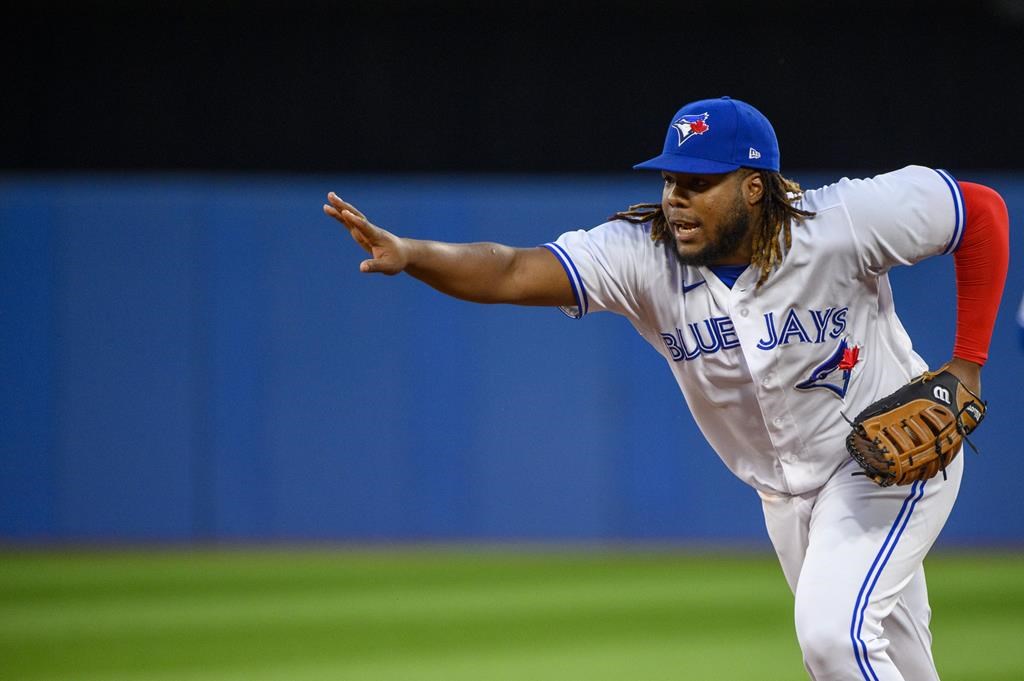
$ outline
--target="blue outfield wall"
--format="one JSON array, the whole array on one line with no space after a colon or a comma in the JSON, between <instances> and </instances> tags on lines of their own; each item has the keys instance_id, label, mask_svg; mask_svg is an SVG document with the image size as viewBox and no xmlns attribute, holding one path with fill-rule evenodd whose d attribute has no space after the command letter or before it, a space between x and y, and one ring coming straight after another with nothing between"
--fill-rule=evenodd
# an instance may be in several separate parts
<instances>
[{"instance_id":1,"label":"blue outfield wall","mask_svg":"<svg viewBox=\"0 0 1024 681\"><path fill-rule=\"evenodd\" d=\"M728 473L698 433L664 361L623 320L605 314L574 322L555 310L473 305L449 299L407 277L385 278L358 273L362 253L320 209L325 191L336 188L379 223L413 237L537 245L569 229L592 226L625 205L658 197L658 178L640 174L598 178L382 176L376 177L60 176L0 178L0 539L8 541L352 540L659 540L766 544L757 496ZM983 385L993 410L975 439L983 454L969 453L963 491L941 543L1019 544L1024 538L1024 510L1018 491L1024 468L1019 442L1024 406L1020 388L1024 356L1015 317L1024 287L1021 240L1013 237L1009 280ZM954 319L952 258L937 258L892 272L897 308L922 355L935 365L951 350ZM1008 201L1017 235L1024 212L1024 177L963 175L996 186ZM807 186L837 176L797 173Z\"/></svg>"}]
</instances>

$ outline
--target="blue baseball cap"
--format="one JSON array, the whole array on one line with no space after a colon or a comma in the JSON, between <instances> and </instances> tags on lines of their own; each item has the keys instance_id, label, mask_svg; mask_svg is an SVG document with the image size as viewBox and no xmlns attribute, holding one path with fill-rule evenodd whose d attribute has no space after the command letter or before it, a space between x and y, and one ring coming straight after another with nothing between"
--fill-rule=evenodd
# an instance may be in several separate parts
<instances>
[{"instance_id":1,"label":"blue baseball cap","mask_svg":"<svg viewBox=\"0 0 1024 681\"><path fill-rule=\"evenodd\" d=\"M727 97L694 101L682 107L674 116L666 134L663 152L658 156L634 166L635 169L650 169L684 173L716 174L729 172L744 167L780 171L780 154L776 135L768 119L758 110L745 102Z\"/></svg>"}]
</instances>

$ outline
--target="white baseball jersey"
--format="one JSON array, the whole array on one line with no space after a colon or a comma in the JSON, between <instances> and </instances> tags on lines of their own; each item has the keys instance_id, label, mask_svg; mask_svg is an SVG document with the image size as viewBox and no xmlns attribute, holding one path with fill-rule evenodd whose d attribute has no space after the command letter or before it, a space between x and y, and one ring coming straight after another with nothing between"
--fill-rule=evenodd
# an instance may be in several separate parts
<instances>
[{"instance_id":1,"label":"white baseball jersey","mask_svg":"<svg viewBox=\"0 0 1024 681\"><path fill-rule=\"evenodd\" d=\"M792 226L792 245L781 265L759 289L755 286L759 272L749 267L729 289L708 268L680 265L671 242L659 244L650 239L650 226L614 220L591 229L568 232L546 246L560 259L576 295L577 305L564 311L577 319L597 310L613 311L627 317L641 335L666 359L704 436L726 464L741 479L765 493L800 494L821 487L846 459L845 438L849 428L839 411L851 416L926 368L895 313L887 271L896 264L911 264L931 255L952 252L959 244L964 224L963 202L957 183L944 171L913 166L869 179L842 181L805 193L798 206L817 214Z\"/></svg>"}]
</instances>

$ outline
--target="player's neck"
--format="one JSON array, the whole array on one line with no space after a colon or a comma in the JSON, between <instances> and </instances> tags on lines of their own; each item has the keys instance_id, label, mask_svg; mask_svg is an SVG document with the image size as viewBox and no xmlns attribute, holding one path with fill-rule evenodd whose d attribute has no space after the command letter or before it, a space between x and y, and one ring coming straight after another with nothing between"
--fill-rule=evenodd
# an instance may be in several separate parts
<instances>
[{"instance_id":1,"label":"player's neck","mask_svg":"<svg viewBox=\"0 0 1024 681\"><path fill-rule=\"evenodd\" d=\"M753 226L747 233L741 242L734 251L717 259L713 262L709 263L709 267L748 265L752 262L753 246Z\"/></svg>"},{"instance_id":2,"label":"player's neck","mask_svg":"<svg viewBox=\"0 0 1024 681\"><path fill-rule=\"evenodd\" d=\"M736 248L731 252L714 261L710 266L727 266L750 265L753 259L754 236L756 230L760 229L762 218L762 205L758 203L750 208L746 233Z\"/></svg>"}]
</instances>

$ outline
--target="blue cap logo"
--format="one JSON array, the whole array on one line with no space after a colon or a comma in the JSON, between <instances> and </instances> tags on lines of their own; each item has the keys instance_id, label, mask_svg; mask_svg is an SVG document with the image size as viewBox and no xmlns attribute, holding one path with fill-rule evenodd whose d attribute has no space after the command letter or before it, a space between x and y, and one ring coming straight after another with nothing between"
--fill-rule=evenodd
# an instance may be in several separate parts
<instances>
[{"instance_id":1,"label":"blue cap logo","mask_svg":"<svg viewBox=\"0 0 1024 681\"><path fill-rule=\"evenodd\" d=\"M678 132L678 142L677 146L680 146L694 135L701 135L710 129L707 121L710 114L706 112L698 115L683 115L677 120L673 122L672 127Z\"/></svg>"},{"instance_id":2,"label":"blue cap logo","mask_svg":"<svg viewBox=\"0 0 1024 681\"><path fill-rule=\"evenodd\" d=\"M777 138L769 121L760 111L745 102L727 97L690 102L676 112L666 130L661 154L633 167L639 169L648 169L679 173L713 174L730 172L742 167L779 171L780 157ZM707 134L711 129L710 120L714 120L714 134Z\"/></svg>"}]
</instances>

